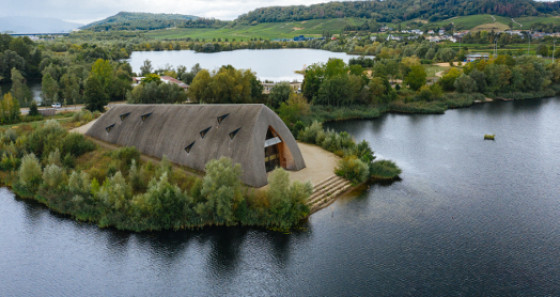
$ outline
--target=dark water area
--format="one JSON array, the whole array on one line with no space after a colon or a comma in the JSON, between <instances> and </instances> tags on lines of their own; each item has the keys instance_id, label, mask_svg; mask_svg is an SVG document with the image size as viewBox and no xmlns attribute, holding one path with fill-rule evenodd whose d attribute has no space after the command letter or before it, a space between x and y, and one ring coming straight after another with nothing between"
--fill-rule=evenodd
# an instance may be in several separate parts
<instances>
[{"instance_id":1,"label":"dark water area","mask_svg":"<svg viewBox=\"0 0 560 297\"><path fill-rule=\"evenodd\" d=\"M217 228L194 231L135 234L102 229L53 214L40 205L18 200L6 189L0 190L0 296L108 296L323 295L327 296L356 295L379 296L560 296L560 112L560 98L522 102L501 102L448 111L443 115L386 115L374 121L350 121L328 124L330 128L351 133L357 140L368 139L379 158L393 159L403 169L402 180L389 185L373 185L356 197L344 197L329 207L313 215L302 231L286 234L243 228ZM483 141L485 133L496 134L496 141Z\"/></svg>"}]
</instances>

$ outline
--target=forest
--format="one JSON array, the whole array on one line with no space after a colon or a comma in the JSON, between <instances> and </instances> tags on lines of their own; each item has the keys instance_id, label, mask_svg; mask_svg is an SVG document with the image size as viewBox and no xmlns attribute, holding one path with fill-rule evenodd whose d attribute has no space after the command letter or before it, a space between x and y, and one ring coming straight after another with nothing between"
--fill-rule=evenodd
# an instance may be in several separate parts
<instances>
[{"instance_id":1,"label":"forest","mask_svg":"<svg viewBox=\"0 0 560 297\"><path fill-rule=\"evenodd\" d=\"M510 17L531 16L538 16L547 14L556 15L560 14L560 2L538 2L530 0L513 0L509 1L487 0L462 1L458 0L429 0L425 1L413 0L388 0L384 1L368 1L334 2L304 6L283 6L260 8L240 16L235 22L251 24L276 22L299 21L314 19L341 18L348 17L369 18L384 23L392 23L421 18L431 21L436 21L458 16L481 14L491 14Z\"/></svg>"},{"instance_id":2,"label":"forest","mask_svg":"<svg viewBox=\"0 0 560 297\"><path fill-rule=\"evenodd\" d=\"M196 24L199 18L195 16L172 14L159 14L147 13L125 12L119 12L119 13L106 19L89 24L80 28L83 30L101 31L118 30L152 30L176 27L187 24ZM206 23L202 21L201 24Z\"/></svg>"}]
</instances>

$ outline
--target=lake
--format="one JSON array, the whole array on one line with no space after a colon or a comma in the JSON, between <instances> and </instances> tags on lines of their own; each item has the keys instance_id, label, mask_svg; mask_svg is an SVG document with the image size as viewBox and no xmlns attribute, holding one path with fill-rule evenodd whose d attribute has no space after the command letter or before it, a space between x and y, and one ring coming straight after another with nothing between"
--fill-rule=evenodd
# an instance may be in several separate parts
<instances>
[{"instance_id":1,"label":"lake","mask_svg":"<svg viewBox=\"0 0 560 297\"><path fill-rule=\"evenodd\" d=\"M315 63L323 63L327 62L329 58L338 58L344 60L347 64L349 59L358 56L313 49L276 49L254 50L247 49L243 50L228 51L213 53L198 53L192 50L170 51L149 51L133 52L128 60L134 72L140 73L140 68L143 64L145 60L150 60L154 70L170 66L174 68L181 65L185 66L189 69L198 62L202 68L210 70L218 70L221 66L229 64L238 69L250 69L255 72L257 76L260 80L283 81L303 80L303 75L295 73L295 72Z\"/></svg>"},{"instance_id":2,"label":"lake","mask_svg":"<svg viewBox=\"0 0 560 297\"><path fill-rule=\"evenodd\" d=\"M18 200L6 189L0 191L0 296L204 296L293 295L334 296L560 296L560 116L560 97L540 100L484 104L465 109L447 111L445 115L387 115L372 121L350 121L328 124L330 128L351 133L358 140L367 139L378 156L396 161L403 168L402 180L389 185L373 185L356 197L345 197L312 216L301 232L283 234L247 228L215 228L196 231L133 234L109 229L105 230L56 215L39 205ZM483 141L484 133L495 133L496 141Z\"/></svg>"},{"instance_id":3,"label":"lake","mask_svg":"<svg viewBox=\"0 0 560 297\"><path fill-rule=\"evenodd\" d=\"M238 69L250 69L255 72L260 80L283 81L303 80L303 75L294 72L316 63L325 63L330 58L339 58L348 63L349 59L358 56L313 49L278 49L256 50L247 49L212 53L198 53L190 50L174 51L151 51L133 52L128 60L134 72L140 73L140 68L146 60L150 60L154 70L170 66L174 68L182 65L186 66L188 70L198 62L203 69L216 70L222 66L230 64ZM33 99L40 104L42 100L41 95L41 80L28 82L33 95ZM9 92L11 84L0 84L0 95ZM23 107L23 102L19 104Z\"/></svg>"}]
</instances>

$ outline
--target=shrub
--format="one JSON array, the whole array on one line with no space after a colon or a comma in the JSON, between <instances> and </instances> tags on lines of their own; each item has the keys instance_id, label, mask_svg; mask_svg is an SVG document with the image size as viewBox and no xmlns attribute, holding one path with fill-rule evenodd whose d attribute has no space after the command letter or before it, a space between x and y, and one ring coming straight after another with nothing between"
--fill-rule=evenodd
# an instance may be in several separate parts
<instances>
[{"instance_id":1,"label":"shrub","mask_svg":"<svg viewBox=\"0 0 560 297\"><path fill-rule=\"evenodd\" d=\"M387 160L382 160L371 163L373 164L370 169L370 173L373 178L380 179L386 179L388 180L397 178L402 171L393 161Z\"/></svg>"},{"instance_id":2,"label":"shrub","mask_svg":"<svg viewBox=\"0 0 560 297\"><path fill-rule=\"evenodd\" d=\"M17 169L20 163L20 160L12 154L3 153L0 162L0 169L5 170L13 170Z\"/></svg>"},{"instance_id":3,"label":"shrub","mask_svg":"<svg viewBox=\"0 0 560 297\"><path fill-rule=\"evenodd\" d=\"M11 129L8 129L2 134L1 141L6 143L10 142L14 142L16 141L18 136L17 135L16 131L10 128Z\"/></svg>"},{"instance_id":4,"label":"shrub","mask_svg":"<svg viewBox=\"0 0 560 297\"><path fill-rule=\"evenodd\" d=\"M63 185L65 180L64 171L62 168L55 164L49 164L44 168L42 178L43 176L43 184L46 190L52 190L56 191L60 190Z\"/></svg>"},{"instance_id":5,"label":"shrub","mask_svg":"<svg viewBox=\"0 0 560 297\"><path fill-rule=\"evenodd\" d=\"M37 104L35 100L32 100L29 110L28 115L31 116L39 116L40 114L39 115Z\"/></svg>"},{"instance_id":6,"label":"shrub","mask_svg":"<svg viewBox=\"0 0 560 297\"><path fill-rule=\"evenodd\" d=\"M34 192L37 188L40 183L41 183L42 173L41 167L38 160L32 152L31 154L25 155L22 159L20 168L18 172L19 184L28 190Z\"/></svg>"},{"instance_id":7,"label":"shrub","mask_svg":"<svg viewBox=\"0 0 560 297\"><path fill-rule=\"evenodd\" d=\"M60 147L61 147L61 143L65 136L66 136L67 132L57 121L52 119L53 120L47 120L45 124L41 127L37 129L30 134L26 144L27 150L33 152L36 156L40 157L51 152Z\"/></svg>"},{"instance_id":8,"label":"shrub","mask_svg":"<svg viewBox=\"0 0 560 297\"><path fill-rule=\"evenodd\" d=\"M136 164L138 164L140 160L140 152L134 147L124 147L113 151L111 154L112 158L116 160L120 163L120 170L127 173L132 163L132 160L135 160Z\"/></svg>"},{"instance_id":9,"label":"shrub","mask_svg":"<svg viewBox=\"0 0 560 297\"><path fill-rule=\"evenodd\" d=\"M75 157L80 156L95 149L95 144L91 141L85 138L82 134L76 133L68 133L64 138L62 145L62 151L64 155L69 154Z\"/></svg>"},{"instance_id":10,"label":"shrub","mask_svg":"<svg viewBox=\"0 0 560 297\"><path fill-rule=\"evenodd\" d=\"M301 131L298 136L301 141L314 144L317 143L317 139L322 139L324 136L324 133L323 128L321 123L315 120L312 124ZM323 136L320 136L320 134L323 134Z\"/></svg>"},{"instance_id":11,"label":"shrub","mask_svg":"<svg viewBox=\"0 0 560 297\"><path fill-rule=\"evenodd\" d=\"M71 121L75 123L77 122L80 123L84 123L92 121L94 118L94 116L92 112L85 109L73 114Z\"/></svg>"},{"instance_id":12,"label":"shrub","mask_svg":"<svg viewBox=\"0 0 560 297\"><path fill-rule=\"evenodd\" d=\"M61 163L60 152L58 148L57 147L54 151L50 152L48 156L46 162L47 160L46 164L54 164L58 166L61 166Z\"/></svg>"},{"instance_id":13,"label":"shrub","mask_svg":"<svg viewBox=\"0 0 560 297\"><path fill-rule=\"evenodd\" d=\"M289 176L287 172L281 168L277 168L271 173L269 179L269 188L267 194L270 202L269 213L270 216L269 223L275 227L280 229L287 230L309 214L309 209L306 203L312 192L312 187L310 183L303 184L296 181L290 185Z\"/></svg>"},{"instance_id":14,"label":"shrub","mask_svg":"<svg viewBox=\"0 0 560 297\"><path fill-rule=\"evenodd\" d=\"M324 140L320 144L323 148L340 156L343 156L343 151L347 148L353 148L355 144L351 136L346 132L342 132L338 133L332 130L328 130L323 134L325 135Z\"/></svg>"},{"instance_id":15,"label":"shrub","mask_svg":"<svg viewBox=\"0 0 560 297\"><path fill-rule=\"evenodd\" d=\"M204 215L210 213L214 216L214 223L230 225L234 222L234 205L241 199L241 183L240 179L241 173L241 167L238 163L234 165L233 160L223 157L218 160L212 160L207 163L205 169L206 174L203 179L203 183L201 193L206 200L202 208L197 209L197 213Z\"/></svg>"},{"instance_id":16,"label":"shrub","mask_svg":"<svg viewBox=\"0 0 560 297\"><path fill-rule=\"evenodd\" d=\"M68 180L68 189L71 193L76 194L83 194L87 195L90 191L91 182L89 176L86 172L82 171L78 173L77 171L72 171L72 172Z\"/></svg>"},{"instance_id":17,"label":"shrub","mask_svg":"<svg viewBox=\"0 0 560 297\"><path fill-rule=\"evenodd\" d=\"M351 181L352 183L357 184L364 182L368 179L369 175L369 169L368 165L356 157L357 156L347 156L340 160L337 168L335 169L335 173L340 176Z\"/></svg>"},{"instance_id":18,"label":"shrub","mask_svg":"<svg viewBox=\"0 0 560 297\"><path fill-rule=\"evenodd\" d=\"M114 175L109 178L106 178L103 184L95 196L107 206L116 210L120 210L126 207L131 196L131 191L124 178L120 171L117 171Z\"/></svg>"},{"instance_id":19,"label":"shrub","mask_svg":"<svg viewBox=\"0 0 560 297\"><path fill-rule=\"evenodd\" d=\"M188 202L188 198L177 186L170 183L168 178L167 173L163 173L159 179L153 179L150 183L148 190L144 195L144 201L153 208L152 218L158 229L178 229L183 227L182 220L185 219L184 211Z\"/></svg>"},{"instance_id":20,"label":"shrub","mask_svg":"<svg viewBox=\"0 0 560 297\"><path fill-rule=\"evenodd\" d=\"M75 157L70 154L66 154L63 159L62 161L62 165L67 168L71 168L75 167L75 163L76 161Z\"/></svg>"}]
</instances>

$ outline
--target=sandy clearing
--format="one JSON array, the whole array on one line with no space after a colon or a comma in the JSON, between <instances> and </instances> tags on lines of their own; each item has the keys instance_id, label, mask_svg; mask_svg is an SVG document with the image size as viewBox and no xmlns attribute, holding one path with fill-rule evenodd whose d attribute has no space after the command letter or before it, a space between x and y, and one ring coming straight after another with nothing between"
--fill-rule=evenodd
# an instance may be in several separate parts
<instances>
[{"instance_id":1,"label":"sandy clearing","mask_svg":"<svg viewBox=\"0 0 560 297\"><path fill-rule=\"evenodd\" d=\"M299 171L289 171L291 181L309 182L313 185L315 185L334 175L334 171L340 159L339 157L315 145L298 142L298 145L302 154L307 167Z\"/></svg>"}]
</instances>

